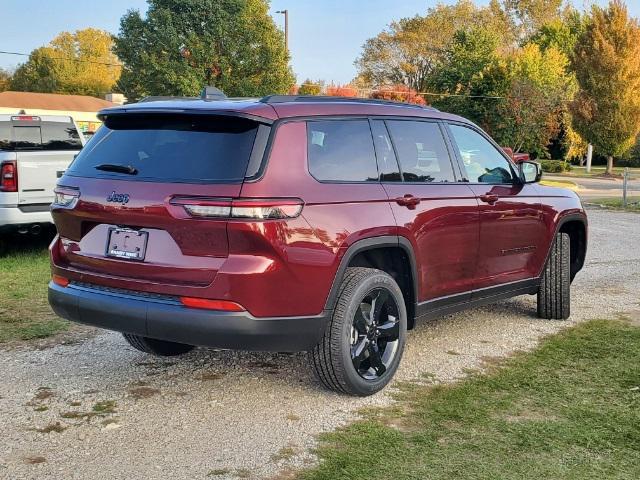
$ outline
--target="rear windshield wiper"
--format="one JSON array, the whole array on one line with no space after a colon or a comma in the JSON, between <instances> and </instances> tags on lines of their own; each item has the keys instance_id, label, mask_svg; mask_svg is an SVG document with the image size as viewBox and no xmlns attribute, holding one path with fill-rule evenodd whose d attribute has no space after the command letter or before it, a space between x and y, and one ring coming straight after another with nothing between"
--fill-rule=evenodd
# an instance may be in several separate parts
<instances>
[{"instance_id":1,"label":"rear windshield wiper","mask_svg":"<svg viewBox=\"0 0 640 480\"><path fill-rule=\"evenodd\" d=\"M129 165L107 164L102 164L95 166L95 169L104 171L111 172L123 173L131 175L136 175L139 171L134 167Z\"/></svg>"}]
</instances>

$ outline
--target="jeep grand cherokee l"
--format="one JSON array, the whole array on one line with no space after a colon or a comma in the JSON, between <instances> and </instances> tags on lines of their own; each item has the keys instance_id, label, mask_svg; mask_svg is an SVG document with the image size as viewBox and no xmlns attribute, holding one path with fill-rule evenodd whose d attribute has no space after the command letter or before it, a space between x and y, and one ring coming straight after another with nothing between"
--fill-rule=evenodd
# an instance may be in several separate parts
<instances>
[{"instance_id":1,"label":"jeep grand cherokee l","mask_svg":"<svg viewBox=\"0 0 640 480\"><path fill-rule=\"evenodd\" d=\"M417 321L522 294L537 294L539 317L565 320L569 315L570 283L584 264L588 225L578 197L572 191L539 185L540 166L527 161L517 166L482 130L463 118L419 106L353 99L273 96L257 100L196 100L150 101L101 111L104 123L59 181L52 210L59 235L51 245L52 277L48 297L55 312L64 318L122 332L132 346L144 352L170 356L188 352L194 345L243 350L307 351L320 380L327 388L353 395L369 395L382 389L396 373L409 331Z\"/></svg>"}]
</instances>

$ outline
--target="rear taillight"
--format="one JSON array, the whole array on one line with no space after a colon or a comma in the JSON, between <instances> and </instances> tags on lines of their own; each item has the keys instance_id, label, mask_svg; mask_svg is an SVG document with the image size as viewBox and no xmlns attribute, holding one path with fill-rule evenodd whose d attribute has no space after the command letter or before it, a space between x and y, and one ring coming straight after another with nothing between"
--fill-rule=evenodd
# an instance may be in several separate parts
<instances>
[{"instance_id":1,"label":"rear taillight","mask_svg":"<svg viewBox=\"0 0 640 480\"><path fill-rule=\"evenodd\" d=\"M171 205L181 205L190 216L201 218L264 220L290 219L299 216L303 208L303 201L299 199L227 199L205 198L178 197L171 200Z\"/></svg>"},{"instance_id":2,"label":"rear taillight","mask_svg":"<svg viewBox=\"0 0 640 480\"><path fill-rule=\"evenodd\" d=\"M56 207L65 208L74 208L79 198L80 194L79 190L75 188L61 186L57 186L54 190L54 200L52 206Z\"/></svg>"},{"instance_id":3,"label":"rear taillight","mask_svg":"<svg viewBox=\"0 0 640 480\"><path fill-rule=\"evenodd\" d=\"M18 179L17 164L15 160L5 161L0 164L0 191L7 192L18 192Z\"/></svg>"}]
</instances>

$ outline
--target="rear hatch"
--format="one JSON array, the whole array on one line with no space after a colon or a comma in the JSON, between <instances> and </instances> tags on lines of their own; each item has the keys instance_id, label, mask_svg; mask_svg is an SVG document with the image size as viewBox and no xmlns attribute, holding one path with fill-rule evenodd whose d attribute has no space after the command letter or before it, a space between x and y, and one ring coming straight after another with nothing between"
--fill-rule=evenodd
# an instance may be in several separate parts
<instances>
[{"instance_id":1,"label":"rear hatch","mask_svg":"<svg viewBox=\"0 0 640 480\"><path fill-rule=\"evenodd\" d=\"M231 199L239 196L245 176L262 158L270 128L254 120L230 116L177 113L124 113L107 117L103 126L90 140L59 183L57 203L63 205L69 199L68 207L55 206L52 213L61 238L54 260L80 274L80 278L113 286L116 279L127 279L127 287L152 292L159 285L202 287L209 285L228 255L227 221L223 214L219 219L198 216L198 208L224 208ZM172 292L164 287L161 292Z\"/></svg>"},{"instance_id":2,"label":"rear hatch","mask_svg":"<svg viewBox=\"0 0 640 480\"><path fill-rule=\"evenodd\" d=\"M58 179L64 172L82 146L83 140L71 117L59 116L3 115L0 119L0 148L5 156L11 152L12 160L16 162L18 185L17 205L22 206L41 205L45 210L53 200L53 189Z\"/></svg>"}]
</instances>

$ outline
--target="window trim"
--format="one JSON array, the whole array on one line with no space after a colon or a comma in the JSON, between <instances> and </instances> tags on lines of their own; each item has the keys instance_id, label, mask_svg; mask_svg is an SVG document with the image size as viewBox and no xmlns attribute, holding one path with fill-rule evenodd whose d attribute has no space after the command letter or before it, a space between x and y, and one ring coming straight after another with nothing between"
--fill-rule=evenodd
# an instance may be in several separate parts
<instances>
[{"instance_id":1,"label":"window trim","mask_svg":"<svg viewBox=\"0 0 640 480\"><path fill-rule=\"evenodd\" d=\"M310 176L316 181L323 184L380 184L380 173L374 139L370 121L368 116L321 117L319 116L304 119L306 133L305 137L306 145L306 169ZM331 121L366 121L374 154L373 158L377 174L377 179L369 181L365 180L358 181L352 180L320 180L311 172L310 163L310 157L309 153L310 149L309 138L309 123L318 122L327 122Z\"/></svg>"},{"instance_id":2,"label":"window trim","mask_svg":"<svg viewBox=\"0 0 640 480\"><path fill-rule=\"evenodd\" d=\"M415 185L453 185L459 183L461 180L459 169L458 160L452 153L449 144L448 131L443 128L442 121L439 119L419 117L372 117L372 119L379 119L383 120L393 147L402 180L398 182L388 181L382 181L380 183L394 185L400 184ZM405 180L395 142L387 124L388 121L407 121L425 123L435 123L439 129L451 166L451 170L454 180L452 181L425 182L413 182Z\"/></svg>"},{"instance_id":3,"label":"window trim","mask_svg":"<svg viewBox=\"0 0 640 480\"><path fill-rule=\"evenodd\" d=\"M468 185L482 185L507 186L522 185L522 180L514 163L496 142L485 132L474 124L470 124L453 120L446 120L443 122L451 142L459 168L463 174L462 181ZM455 137L450 127L452 124L460 127L467 128L477 133L489 143L505 160L511 169L514 181L510 183L497 183L475 182L470 182L464 163L460 154L460 149L455 139Z\"/></svg>"}]
</instances>

